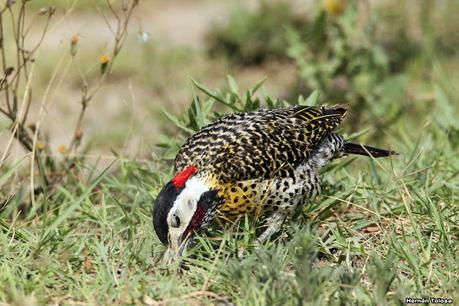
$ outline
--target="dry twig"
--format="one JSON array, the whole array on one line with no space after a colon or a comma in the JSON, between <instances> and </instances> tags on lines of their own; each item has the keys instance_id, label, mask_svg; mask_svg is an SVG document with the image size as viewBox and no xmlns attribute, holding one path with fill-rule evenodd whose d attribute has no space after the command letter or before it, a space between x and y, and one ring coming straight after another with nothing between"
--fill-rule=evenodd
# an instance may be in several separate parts
<instances>
[{"instance_id":1,"label":"dry twig","mask_svg":"<svg viewBox=\"0 0 459 306\"><path fill-rule=\"evenodd\" d=\"M16 139L27 152L32 154L31 176L35 176L35 166L40 176L44 181L45 187L49 189L62 182L65 176L54 176L53 172L69 171L78 159L85 158L78 155L78 148L81 143L82 135L82 123L89 104L103 85L113 68L114 61L123 47L127 34L128 26L134 11L139 2L138 0L122 0L119 5L112 4L113 1L106 0L106 5L110 13L110 18L116 19L116 27L110 27L114 34L112 47L110 53L101 57L101 75L91 83L86 80L86 76L82 74L83 84L81 90L81 109L78 115L76 125L68 149L62 150L65 157L63 163L51 156L48 142L44 141L40 133L40 122L28 123L29 115L33 98L32 80L35 61L49 31L52 17L55 13L55 7L44 7L30 19L28 11L28 0L21 0L16 2L6 1L0 11L0 114L7 118L10 122L11 139L3 153L0 162L0 169L8 155L12 140ZM31 46L29 36L31 28L35 25L36 20L46 18L37 42ZM40 108L40 115L46 101L49 97L49 86L42 100ZM72 60L75 61L75 50L71 50ZM102 16L106 23L111 24L106 16ZM71 43L76 44L78 38L72 38ZM11 30L6 31L6 24L11 25ZM56 76L57 70L53 74L52 83ZM5 47L14 45L14 49ZM76 65L78 70L81 71L80 67Z\"/></svg>"}]
</instances>

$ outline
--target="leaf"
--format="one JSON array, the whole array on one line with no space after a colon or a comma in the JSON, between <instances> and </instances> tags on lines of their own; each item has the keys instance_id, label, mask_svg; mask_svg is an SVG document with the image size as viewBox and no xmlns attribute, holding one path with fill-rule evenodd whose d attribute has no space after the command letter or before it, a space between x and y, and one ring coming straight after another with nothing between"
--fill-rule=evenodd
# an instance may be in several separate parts
<instances>
[{"instance_id":1,"label":"leaf","mask_svg":"<svg viewBox=\"0 0 459 306\"><path fill-rule=\"evenodd\" d=\"M230 75L227 75L228 81L230 88L231 91L236 94L239 94L239 89L237 83L234 78Z\"/></svg>"},{"instance_id":2,"label":"leaf","mask_svg":"<svg viewBox=\"0 0 459 306\"><path fill-rule=\"evenodd\" d=\"M191 129L187 127L180 122L178 118L169 113L165 110L162 110L163 114L173 123L178 127L183 130L191 134L195 132Z\"/></svg>"},{"instance_id":3,"label":"leaf","mask_svg":"<svg viewBox=\"0 0 459 306\"><path fill-rule=\"evenodd\" d=\"M199 97L195 97L192 101L192 103L189 109L188 110L188 115L191 128L195 131L199 130L203 127L204 123L200 106L200 102Z\"/></svg>"},{"instance_id":4,"label":"leaf","mask_svg":"<svg viewBox=\"0 0 459 306\"><path fill-rule=\"evenodd\" d=\"M319 97L319 92L318 90L314 90L309 96L306 100L305 99L302 105L300 102L299 100L299 103L300 105L309 106L313 106L317 105Z\"/></svg>"},{"instance_id":5,"label":"leaf","mask_svg":"<svg viewBox=\"0 0 459 306\"><path fill-rule=\"evenodd\" d=\"M280 102L276 99L273 100L273 99L269 97L267 97L266 100L266 102L268 109L273 109L278 108L280 103L278 103Z\"/></svg>"},{"instance_id":6,"label":"leaf","mask_svg":"<svg viewBox=\"0 0 459 306\"><path fill-rule=\"evenodd\" d=\"M265 78L261 80L251 89L250 90L250 94L253 96L264 83L267 79L267 77L265 77Z\"/></svg>"},{"instance_id":7,"label":"leaf","mask_svg":"<svg viewBox=\"0 0 459 306\"><path fill-rule=\"evenodd\" d=\"M455 118L455 113L453 108L451 105L450 100L448 96L440 85L436 84L434 88L435 88L436 105L438 110L439 115L438 118L443 118L438 123L445 128L452 126L458 128L459 128L459 124Z\"/></svg>"},{"instance_id":8,"label":"leaf","mask_svg":"<svg viewBox=\"0 0 459 306\"><path fill-rule=\"evenodd\" d=\"M201 91L204 93L208 96L225 105L233 109L235 109L238 111L242 111L238 109L233 105L232 105L226 101L222 98L213 93L208 89L194 80L195 79L191 79L193 84Z\"/></svg>"},{"instance_id":9,"label":"leaf","mask_svg":"<svg viewBox=\"0 0 459 306\"><path fill-rule=\"evenodd\" d=\"M25 159L25 156L20 159L13 165L12 165L10 169L3 174L0 178L0 188L8 181L11 176L15 173L16 169L21 162Z\"/></svg>"}]
</instances>

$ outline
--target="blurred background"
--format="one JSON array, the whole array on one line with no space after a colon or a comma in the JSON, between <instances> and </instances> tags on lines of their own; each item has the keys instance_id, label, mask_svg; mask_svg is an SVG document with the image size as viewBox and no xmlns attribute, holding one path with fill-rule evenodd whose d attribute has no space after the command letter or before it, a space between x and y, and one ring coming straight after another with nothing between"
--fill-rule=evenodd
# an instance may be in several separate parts
<instances>
[{"instance_id":1,"label":"blurred background","mask_svg":"<svg viewBox=\"0 0 459 306\"><path fill-rule=\"evenodd\" d=\"M231 75L238 84L240 94L266 79L258 93L263 103L266 96L295 103L300 95L307 97L316 89L319 93L319 103L346 103L351 111L344 128L349 133L366 130L365 138L374 138L373 143L390 142L385 137L403 130L407 137L414 137L428 122L437 121L453 135L457 135L458 124L453 115L457 110L459 75L459 2L452 0L296 0L292 1L268 0L233 1L193 0L155 1L140 1L129 23L127 35L120 53L113 62L113 68L100 89L88 105L82 120L80 134L84 153L106 165L115 155L146 160L159 151L155 144L161 142L161 134L173 135L177 131L164 113L179 114L189 105L196 90L192 85L191 78L209 88L229 88L227 75ZM52 5L55 9L39 52L34 56L35 69L31 83L33 93L27 125L33 124L40 118L41 146L47 145L51 154L65 154L74 135L81 106L82 89L100 76L101 57L108 53L113 44L114 28L109 25L116 21L105 1L35 0L30 2L29 19L35 22L28 35L30 41L40 40L46 18L42 17ZM10 137L10 119L0 116L0 142L4 148ZM13 144L9 160L24 153L20 145ZM111 1L115 7L123 1Z\"/></svg>"}]
</instances>

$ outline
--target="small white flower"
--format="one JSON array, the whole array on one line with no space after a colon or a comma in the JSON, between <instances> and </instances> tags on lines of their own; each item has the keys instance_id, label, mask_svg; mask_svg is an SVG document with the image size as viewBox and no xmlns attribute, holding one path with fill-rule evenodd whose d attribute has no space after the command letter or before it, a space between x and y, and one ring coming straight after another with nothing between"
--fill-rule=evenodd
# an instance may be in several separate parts
<instances>
[{"instance_id":1,"label":"small white flower","mask_svg":"<svg viewBox=\"0 0 459 306\"><path fill-rule=\"evenodd\" d=\"M138 34L138 38L140 41L140 42L144 43L148 41L150 37L150 34L146 32L142 31L139 31Z\"/></svg>"}]
</instances>

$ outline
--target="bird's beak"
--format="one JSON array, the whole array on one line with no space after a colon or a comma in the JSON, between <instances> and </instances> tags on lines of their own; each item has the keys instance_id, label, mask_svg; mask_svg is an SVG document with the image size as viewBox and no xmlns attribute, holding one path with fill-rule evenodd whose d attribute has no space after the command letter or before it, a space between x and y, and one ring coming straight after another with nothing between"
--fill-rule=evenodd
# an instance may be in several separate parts
<instances>
[{"instance_id":1,"label":"bird's beak","mask_svg":"<svg viewBox=\"0 0 459 306\"><path fill-rule=\"evenodd\" d=\"M182 256L184 251L185 251L188 244L188 239L181 239L181 236L180 238L175 240L169 241L169 245L164 255L163 260L164 263L169 264L174 261L178 259Z\"/></svg>"}]
</instances>

